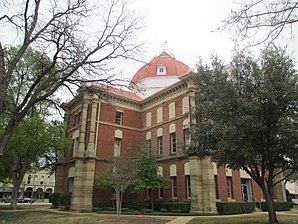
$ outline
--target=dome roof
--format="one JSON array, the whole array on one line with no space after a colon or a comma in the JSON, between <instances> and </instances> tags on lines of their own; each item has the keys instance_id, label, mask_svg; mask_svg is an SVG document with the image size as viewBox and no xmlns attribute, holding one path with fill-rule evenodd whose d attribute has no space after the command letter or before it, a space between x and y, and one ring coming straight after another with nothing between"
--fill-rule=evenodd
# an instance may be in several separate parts
<instances>
[{"instance_id":1,"label":"dome roof","mask_svg":"<svg viewBox=\"0 0 298 224\"><path fill-rule=\"evenodd\" d=\"M179 77L184 75L189 71L189 67L183 63L177 60L164 51L163 53L162 53L158 56L154 58L148 63L138 70L137 72L132 79L130 85L128 86L133 87L133 85L138 83L146 78L151 77L161 77L174 76Z\"/></svg>"}]
</instances>

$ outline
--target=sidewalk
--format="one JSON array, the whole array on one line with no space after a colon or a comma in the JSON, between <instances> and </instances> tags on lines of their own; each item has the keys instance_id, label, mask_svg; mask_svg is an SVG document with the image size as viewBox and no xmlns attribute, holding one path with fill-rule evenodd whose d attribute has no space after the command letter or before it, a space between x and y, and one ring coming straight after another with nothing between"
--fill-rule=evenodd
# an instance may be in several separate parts
<instances>
[{"instance_id":1,"label":"sidewalk","mask_svg":"<svg viewBox=\"0 0 298 224\"><path fill-rule=\"evenodd\" d=\"M194 218L199 216L179 216L181 217L176 217L175 219L171 221L166 223L167 224L185 224L192 220Z\"/></svg>"},{"instance_id":2,"label":"sidewalk","mask_svg":"<svg viewBox=\"0 0 298 224\"><path fill-rule=\"evenodd\" d=\"M173 220L169 222L165 223L168 224L186 224L194 218L198 219L203 218L221 218L224 216L222 215L214 215L210 216L181 216L177 217ZM260 212L250 213L244 214L226 215L223 217L233 217L254 216L258 215L267 214L267 212L262 212L262 211ZM298 211L286 211L284 212L277 212L277 214L287 215L294 216L298 216Z\"/></svg>"}]
</instances>

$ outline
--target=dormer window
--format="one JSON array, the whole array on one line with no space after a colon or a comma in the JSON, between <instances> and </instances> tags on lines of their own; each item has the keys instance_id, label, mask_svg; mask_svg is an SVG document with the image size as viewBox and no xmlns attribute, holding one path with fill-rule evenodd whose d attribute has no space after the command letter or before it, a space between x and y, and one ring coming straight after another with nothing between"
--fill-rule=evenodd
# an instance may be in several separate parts
<instances>
[{"instance_id":1,"label":"dormer window","mask_svg":"<svg viewBox=\"0 0 298 224\"><path fill-rule=\"evenodd\" d=\"M160 66L158 67L157 68L157 75L165 75L166 73L166 67L164 66Z\"/></svg>"}]
</instances>

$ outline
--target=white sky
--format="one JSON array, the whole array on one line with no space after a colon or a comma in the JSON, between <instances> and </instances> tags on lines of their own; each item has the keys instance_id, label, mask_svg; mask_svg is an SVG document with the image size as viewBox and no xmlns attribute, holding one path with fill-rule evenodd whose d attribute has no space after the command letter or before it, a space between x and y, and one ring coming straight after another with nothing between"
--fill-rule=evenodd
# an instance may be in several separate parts
<instances>
[{"instance_id":1,"label":"white sky","mask_svg":"<svg viewBox=\"0 0 298 224\"><path fill-rule=\"evenodd\" d=\"M146 25L142 31L140 38L148 43L141 59L143 62L149 62L155 56L159 55L164 49L169 53L175 56L176 59L182 61L191 68L194 68L200 56L206 62L210 62L211 54L216 53L225 63L229 63L235 43L231 42L231 35L227 32L215 32L217 28L221 25L221 21L227 17L232 9L235 9L241 5L234 3L239 0L145 0L132 0L136 11L139 11L145 17L144 22ZM143 66L143 63L117 63L117 70L122 71L122 78L132 78L136 71ZM298 59L298 45L295 39L289 41L288 37L283 41L289 43L288 52L294 56L296 62ZM0 38L8 40L7 42L13 41L8 32L0 33ZM298 28L296 31L296 39L298 36ZM286 38L288 33L284 32ZM258 49L253 51L258 53ZM167 42L166 46L163 44Z\"/></svg>"},{"instance_id":2,"label":"white sky","mask_svg":"<svg viewBox=\"0 0 298 224\"><path fill-rule=\"evenodd\" d=\"M221 25L221 21L226 18L232 9L235 9L241 5L235 3L235 0L187 0L183 1L175 0L135 0L135 7L140 10L145 16L145 21L146 25L141 38L148 41L147 49L142 59L146 62L148 62L163 51L165 41L167 42L166 49L167 52L174 54L175 58L183 62L193 69L198 61L198 57L201 57L205 62L209 62L212 53L216 53L226 64L230 61L233 49L235 45L231 40L231 35L227 32L213 32ZM289 42L289 38L285 38L289 45L288 49L290 54L297 55L295 60L298 60L298 49L294 39ZM132 77L137 70L143 65L141 64L136 64L131 67L124 69L124 73L126 73L127 77ZM260 53L256 49L252 52Z\"/></svg>"},{"instance_id":3,"label":"white sky","mask_svg":"<svg viewBox=\"0 0 298 224\"><path fill-rule=\"evenodd\" d=\"M226 33L213 32L220 25L220 21L227 16L231 8L235 7L232 0L210 0L206 1L200 0L187 0L183 1L173 0L135 0L135 5L145 16L145 22L147 26L144 29L142 37L149 42L143 59L147 62L164 50L164 43L167 42L166 51L174 55L178 60L180 60L192 68L194 68L199 56L206 60L210 58L212 53L215 53L224 59L228 61L231 55L231 51L234 45L230 40L230 36ZM136 65L135 71L141 66Z\"/></svg>"}]
</instances>

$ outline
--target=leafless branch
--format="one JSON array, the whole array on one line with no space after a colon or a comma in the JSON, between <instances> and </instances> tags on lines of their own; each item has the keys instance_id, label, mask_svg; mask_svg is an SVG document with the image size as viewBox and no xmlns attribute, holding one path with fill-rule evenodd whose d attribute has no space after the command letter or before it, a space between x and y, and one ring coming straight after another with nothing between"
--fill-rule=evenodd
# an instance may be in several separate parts
<instances>
[{"instance_id":1,"label":"leafless branch","mask_svg":"<svg viewBox=\"0 0 298 224\"><path fill-rule=\"evenodd\" d=\"M258 1L253 0L248 3L244 3L240 9L235 11L231 11L230 15L227 19L223 21L223 26L218 29L221 30L228 30L232 32L234 36L234 41L239 42L248 41L249 47L258 45L269 42L273 42L284 32L286 27L290 27L298 22L297 12L298 8L298 1L284 0L286 1L274 0L256 0ZM288 32L292 32L291 30Z\"/></svg>"},{"instance_id":2,"label":"leafless branch","mask_svg":"<svg viewBox=\"0 0 298 224\"><path fill-rule=\"evenodd\" d=\"M49 2L41 4L41 0L30 1L26 0L21 12L9 17L1 16L17 30L22 40L16 53L10 56L9 61L4 60L7 56L0 43L0 108L1 114L5 113L4 103L7 98L7 92L11 85L20 85L15 106L10 119L0 141L0 155L2 154L5 146L18 125L32 107L40 102L51 101L54 94L62 87L71 90L70 85L79 85L83 82L101 81L111 85L118 84L121 80L115 76L113 65L119 60L134 60L139 61L141 50L143 43L137 40L137 35L142 27L142 18L132 12L127 1L109 0L99 6L93 5L87 0ZM31 79L22 81L21 76L27 77L28 74L19 71L21 62L27 59L25 57L30 48L40 52L40 59L35 61L38 71L35 76L30 75ZM48 5L52 7L46 11L44 7ZM84 25L88 23L91 27ZM7 6L12 3L7 2ZM20 79L16 82L16 77ZM84 75L88 76L87 80Z\"/></svg>"}]
</instances>

